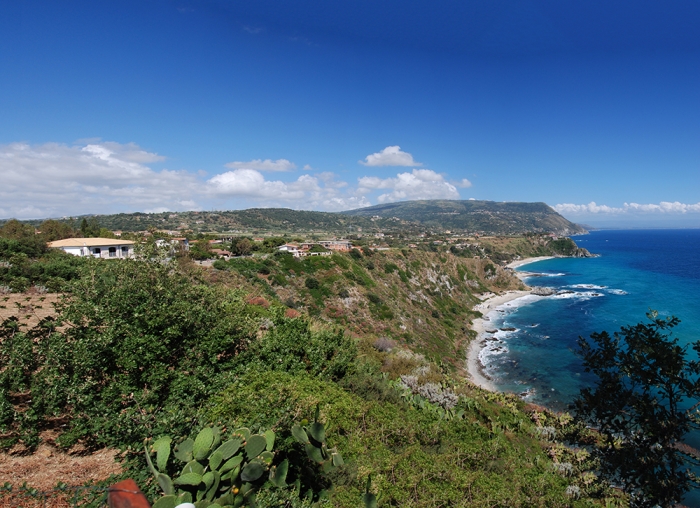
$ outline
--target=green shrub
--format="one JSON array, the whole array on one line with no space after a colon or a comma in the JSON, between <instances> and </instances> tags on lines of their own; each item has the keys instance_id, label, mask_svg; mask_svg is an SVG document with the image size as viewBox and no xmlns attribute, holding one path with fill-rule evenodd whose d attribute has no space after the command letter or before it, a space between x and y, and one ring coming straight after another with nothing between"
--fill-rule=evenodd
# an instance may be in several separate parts
<instances>
[{"instance_id":1,"label":"green shrub","mask_svg":"<svg viewBox=\"0 0 700 508\"><path fill-rule=\"evenodd\" d=\"M394 272L395 271L399 272L399 268L395 263L389 262L385 264L384 269L385 273L390 274Z\"/></svg>"},{"instance_id":2,"label":"green shrub","mask_svg":"<svg viewBox=\"0 0 700 508\"><path fill-rule=\"evenodd\" d=\"M254 370L241 377L215 400L208 416L211 420L258 428L290 428L299 417L311 420L317 405L333 439L331 443L342 455L347 467L343 475L333 476L334 488L330 495L333 506L355 508L365 489L366 475L371 472L374 485L381 494L381 503L392 506L591 506L584 500L577 502L564 493L571 480L556 473L550 459L530 431L530 426L522 425L525 415L483 400L470 402L469 418L444 420L433 413L409 407L402 402L370 395L374 400L368 400L340 388L337 384L312 377L304 373L295 374ZM352 374L342 381L349 388L356 386L365 393L378 393L371 383L361 382ZM476 417L481 409L488 410L487 415ZM500 429L506 425L511 429L507 433Z\"/></svg>"},{"instance_id":3,"label":"green shrub","mask_svg":"<svg viewBox=\"0 0 700 508\"><path fill-rule=\"evenodd\" d=\"M238 357L255 335L257 327L247 316L242 295L214 288L179 273L174 265L160 261L126 260L115 262L90 260L83 268L81 278L71 283L71 297L58 308L61 321L72 324L59 332L55 321L47 319L25 334L12 331L8 322L2 329L12 340L0 340L0 364L7 366L0 374L0 386L9 391L31 391L31 402L28 409L12 423L13 432L33 436L48 418L64 414L70 420L59 441L67 447L81 438L88 445L124 445L138 443L153 432L185 432L196 418L196 411L209 395L222 389L238 363Z\"/></svg>"},{"instance_id":4,"label":"green shrub","mask_svg":"<svg viewBox=\"0 0 700 508\"><path fill-rule=\"evenodd\" d=\"M367 293L367 297L370 302L375 305L380 305L383 303L380 297L372 293Z\"/></svg>"},{"instance_id":5,"label":"green shrub","mask_svg":"<svg viewBox=\"0 0 700 508\"><path fill-rule=\"evenodd\" d=\"M278 317L274 327L258 341L251 345L250 349L241 355L241 363L249 369L278 370L294 373L308 372L313 375L329 379L341 379L351 368L357 353L353 340L346 336L343 331L311 330L309 321L301 318L291 319Z\"/></svg>"}]
</instances>

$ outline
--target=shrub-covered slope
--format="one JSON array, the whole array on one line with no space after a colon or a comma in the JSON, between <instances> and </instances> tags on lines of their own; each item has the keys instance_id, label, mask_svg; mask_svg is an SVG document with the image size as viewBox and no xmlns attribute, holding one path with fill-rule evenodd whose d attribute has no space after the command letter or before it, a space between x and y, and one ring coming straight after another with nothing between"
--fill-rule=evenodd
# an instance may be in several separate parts
<instances>
[{"instance_id":1,"label":"shrub-covered slope","mask_svg":"<svg viewBox=\"0 0 700 508\"><path fill-rule=\"evenodd\" d=\"M55 320L48 318L27 331L10 318L0 326L0 430L3 447L29 451L37 445L40 430L53 429L61 446L109 446L124 449L126 472L155 500L160 491L145 462L142 439L170 435L176 442L207 426L216 425L226 433L242 425L257 433L272 429L280 439L275 461L288 460L291 481L310 468L302 447L290 436L292 424L311 419L318 406L329 446L337 446L346 464L320 477L314 485L330 488L326 506L357 507L369 474L381 506L600 506L611 493L592 476L587 452L558 445L568 431L566 419L524 405L518 398L484 392L453 373L444 360L458 361L476 293L515 287L520 283L491 260L416 250L294 259L285 255L220 262L211 271L160 259L106 261L89 259L72 282ZM276 492L265 487L260 499L274 498L280 506L309 506L294 490Z\"/></svg>"}]
</instances>

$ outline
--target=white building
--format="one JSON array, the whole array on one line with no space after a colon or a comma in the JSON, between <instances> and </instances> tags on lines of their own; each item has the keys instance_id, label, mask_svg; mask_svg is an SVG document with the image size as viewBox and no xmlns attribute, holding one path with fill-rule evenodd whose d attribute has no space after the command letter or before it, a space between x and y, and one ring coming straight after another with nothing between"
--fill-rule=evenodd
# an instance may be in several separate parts
<instances>
[{"instance_id":1,"label":"white building","mask_svg":"<svg viewBox=\"0 0 700 508\"><path fill-rule=\"evenodd\" d=\"M82 257L92 256L98 258L112 259L129 258L134 256L134 242L127 240L103 238L73 238L48 242L48 247L61 249L70 254Z\"/></svg>"}]
</instances>

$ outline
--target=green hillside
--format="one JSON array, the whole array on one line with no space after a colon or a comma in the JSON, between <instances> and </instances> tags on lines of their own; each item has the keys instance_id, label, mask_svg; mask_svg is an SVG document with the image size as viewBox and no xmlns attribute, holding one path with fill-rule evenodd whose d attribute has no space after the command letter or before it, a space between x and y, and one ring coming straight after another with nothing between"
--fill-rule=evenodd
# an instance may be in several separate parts
<instances>
[{"instance_id":1,"label":"green hillside","mask_svg":"<svg viewBox=\"0 0 700 508\"><path fill-rule=\"evenodd\" d=\"M400 232L407 235L418 234L429 230L436 233L447 231L499 235L509 235L533 232L552 232L562 235L586 233L585 229L565 219L545 203L474 201L425 200L392 203L338 213L296 210L281 208L258 208L243 210L146 213L125 213L95 216L100 226L108 229L133 232L151 229L240 234L331 234L342 236L359 233L388 232ZM59 219L77 229L80 225L82 217ZM43 220L35 220L28 223L38 226Z\"/></svg>"},{"instance_id":2,"label":"green hillside","mask_svg":"<svg viewBox=\"0 0 700 508\"><path fill-rule=\"evenodd\" d=\"M420 201L396 202L343 212L344 214L359 217L395 218L400 220L416 222L435 228L474 231L486 234L519 234L529 232L554 232L564 235L586 233L585 229L567 220L545 203L503 202L468 200L424 200Z\"/></svg>"}]
</instances>

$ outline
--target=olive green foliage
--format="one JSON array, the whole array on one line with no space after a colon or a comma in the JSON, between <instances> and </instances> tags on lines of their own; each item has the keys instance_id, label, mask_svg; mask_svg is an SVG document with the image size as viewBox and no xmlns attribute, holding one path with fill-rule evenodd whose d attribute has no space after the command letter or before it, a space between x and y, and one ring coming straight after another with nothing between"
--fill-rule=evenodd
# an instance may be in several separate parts
<instances>
[{"instance_id":1,"label":"olive green foliage","mask_svg":"<svg viewBox=\"0 0 700 508\"><path fill-rule=\"evenodd\" d=\"M250 238L244 237L237 237L232 240L231 245L231 251L234 255L239 256L247 256L251 254L254 250L256 246L254 242Z\"/></svg>"},{"instance_id":2,"label":"olive green foliage","mask_svg":"<svg viewBox=\"0 0 700 508\"><path fill-rule=\"evenodd\" d=\"M237 365L237 356L252 341L257 325L245 314L245 304L241 295L208 286L179 272L176 266L158 259L109 262L89 259L81 271L81 277L71 283L71 293L58 308L62 331L53 320L47 319L28 332L22 332L10 322L3 326L0 347L0 361L6 367L0 374L2 393L32 393L26 412L16 412L9 422L5 417L4 427L30 444L36 444L38 429L52 417L63 416L68 422L58 441L66 446L82 438L88 444L117 446L138 443L151 434L163 432L184 432L193 425L198 407L211 395L226 386L230 370Z\"/></svg>"},{"instance_id":3,"label":"olive green foliage","mask_svg":"<svg viewBox=\"0 0 700 508\"><path fill-rule=\"evenodd\" d=\"M196 241L190 245L189 255L192 259L199 260L205 260L214 257L214 254L212 253L211 246L208 240L204 239L201 239Z\"/></svg>"},{"instance_id":4,"label":"olive green foliage","mask_svg":"<svg viewBox=\"0 0 700 508\"><path fill-rule=\"evenodd\" d=\"M84 264L85 260L65 253L59 250L49 250L40 236L33 233L31 235L18 238L6 238L0 237L0 286L7 286L14 292L20 292L25 291L34 285L44 286L48 291L59 291L65 289L65 282L79 277L79 268Z\"/></svg>"},{"instance_id":5,"label":"olive green foliage","mask_svg":"<svg viewBox=\"0 0 700 508\"><path fill-rule=\"evenodd\" d=\"M278 370L294 373L308 372L312 375L335 380L342 378L352 367L357 351L353 340L346 336L342 330L312 330L310 322L304 319L290 319L282 317L278 312L273 326L264 336L254 343L250 347L241 357L241 363L251 370Z\"/></svg>"},{"instance_id":6,"label":"olive green foliage","mask_svg":"<svg viewBox=\"0 0 700 508\"><path fill-rule=\"evenodd\" d=\"M320 286L319 280L313 277L307 277L305 281L305 286L309 289L318 289Z\"/></svg>"},{"instance_id":7,"label":"olive green foliage","mask_svg":"<svg viewBox=\"0 0 700 508\"><path fill-rule=\"evenodd\" d=\"M550 242L548 246L552 251L558 254L566 256L571 256L575 254L578 248L576 244L572 239L568 238L560 238Z\"/></svg>"},{"instance_id":8,"label":"olive green foliage","mask_svg":"<svg viewBox=\"0 0 700 508\"><path fill-rule=\"evenodd\" d=\"M700 340L689 344L695 352L694 359L688 359L688 346L680 346L678 338L671 337L671 331L680 321L676 318L661 319L653 310L647 315L649 322L623 327L611 336L606 332L591 334L591 341L579 338L579 352L586 370L595 374L598 380L594 388L583 389L575 404L576 414L582 420L595 426L605 441L595 452L601 461L603 473L614 483L621 483L630 494L634 506L671 506L681 501L683 494L692 488L700 487L698 479L687 466L700 466L700 459L683 445L684 436L692 430L700 429L697 410L700 403L700 362L697 355L700 351Z\"/></svg>"},{"instance_id":9,"label":"olive green foliage","mask_svg":"<svg viewBox=\"0 0 700 508\"><path fill-rule=\"evenodd\" d=\"M377 389L371 389L376 397L347 392L334 383L309 376L279 371L255 372L241 377L218 398L209 413L209 419L254 428L290 428L298 417L312 418L318 405L325 427L326 437L342 456L346 465L330 475L334 485L330 495L334 506L356 507L365 492L367 474L372 474L373 493L381 492L380 503L392 506L593 506L589 499L576 500L565 492L573 479L559 472L536 436L533 423L512 403L502 407L481 397L462 399L460 403L465 410L464 418L447 420L432 412L413 407L393 398L383 398ZM365 373L381 384L381 376L370 370ZM354 380L353 385L367 388L369 384Z\"/></svg>"},{"instance_id":10,"label":"olive green foliage","mask_svg":"<svg viewBox=\"0 0 700 508\"><path fill-rule=\"evenodd\" d=\"M174 508L181 503L194 502L197 508L231 508L241 506L258 506L255 493L262 488L285 489L289 464L286 459L275 465L275 433L269 430L253 435L247 427L235 430L227 440L223 441L220 427L205 427L194 438L188 438L171 447L173 439L167 435L146 446L146 458L148 465L164 495L155 501L154 508ZM155 464L150 454L155 452Z\"/></svg>"},{"instance_id":11,"label":"olive green foliage","mask_svg":"<svg viewBox=\"0 0 700 508\"><path fill-rule=\"evenodd\" d=\"M319 421L319 406L317 405L313 423L308 426L294 425L291 430L292 434L297 441L304 445L308 458L318 464L324 473L329 473L335 470L336 468L344 465L343 458L336 448L328 448L326 441L326 432L325 425Z\"/></svg>"},{"instance_id":12,"label":"olive green foliage","mask_svg":"<svg viewBox=\"0 0 700 508\"><path fill-rule=\"evenodd\" d=\"M70 238L78 236L71 226L63 222L50 219L42 222L39 226L40 235L44 241L53 241Z\"/></svg>"},{"instance_id":13,"label":"olive green foliage","mask_svg":"<svg viewBox=\"0 0 700 508\"><path fill-rule=\"evenodd\" d=\"M280 301L313 317L342 326L351 333L385 335L402 343L406 343L436 359L450 358L455 365L462 362L468 331L466 323L476 315L469 310L477 300L473 293L496 289L500 290L522 287L519 280L486 260L465 259L412 250L404 252L366 250L364 255L359 250L355 253L335 253L331 256L296 258L290 254L279 252L265 258L256 256L215 262L216 270L229 270L245 277L247 281L264 291L266 298ZM496 276L487 280L485 275Z\"/></svg>"},{"instance_id":14,"label":"olive green foliage","mask_svg":"<svg viewBox=\"0 0 700 508\"><path fill-rule=\"evenodd\" d=\"M35 229L31 225L23 223L15 219L10 219L4 223L0 229L0 237L10 239L14 239L16 240L30 238L35 236Z\"/></svg>"}]
</instances>

